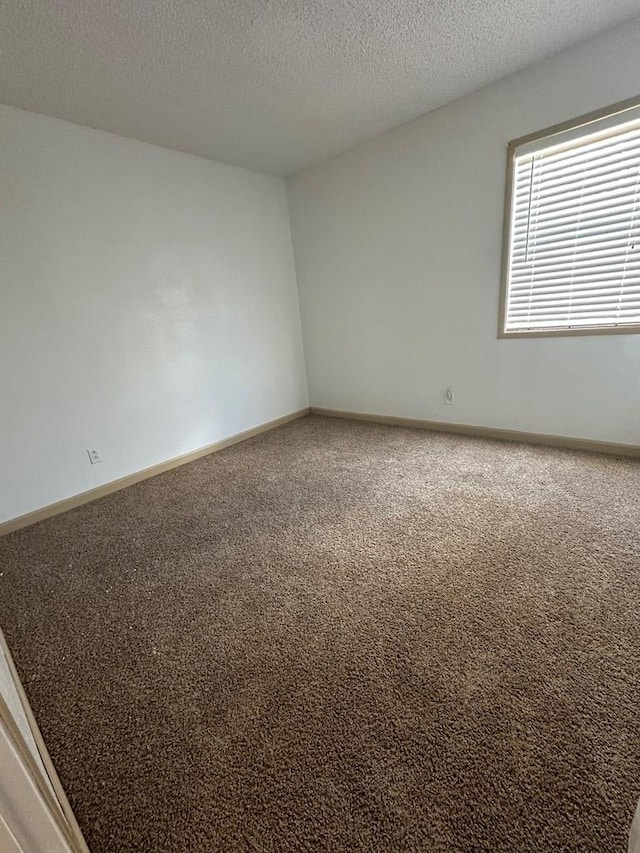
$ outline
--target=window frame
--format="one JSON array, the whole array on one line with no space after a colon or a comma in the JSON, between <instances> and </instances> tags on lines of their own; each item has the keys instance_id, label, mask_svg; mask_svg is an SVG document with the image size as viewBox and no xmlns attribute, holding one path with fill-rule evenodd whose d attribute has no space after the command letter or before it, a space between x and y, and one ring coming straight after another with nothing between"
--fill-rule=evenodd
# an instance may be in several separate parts
<instances>
[{"instance_id":1,"label":"window frame","mask_svg":"<svg viewBox=\"0 0 640 853\"><path fill-rule=\"evenodd\" d=\"M621 326L595 326L560 329L525 330L506 331L506 317L511 250L511 223L513 208L513 195L516 152L522 146L549 138L549 146L553 136L586 127L590 124L605 119L621 116L626 112L640 109L640 97L635 97L521 137L509 142L507 148L507 157L504 208L501 275L498 318L498 339L538 338L545 337L568 337L586 335L617 334L640 334L640 322Z\"/></svg>"}]
</instances>

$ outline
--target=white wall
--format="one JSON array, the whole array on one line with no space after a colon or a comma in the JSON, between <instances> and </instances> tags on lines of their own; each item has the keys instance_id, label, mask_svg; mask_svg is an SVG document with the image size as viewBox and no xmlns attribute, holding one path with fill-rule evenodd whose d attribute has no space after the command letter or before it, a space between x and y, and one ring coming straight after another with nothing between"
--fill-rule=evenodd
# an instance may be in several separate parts
<instances>
[{"instance_id":1,"label":"white wall","mask_svg":"<svg viewBox=\"0 0 640 853\"><path fill-rule=\"evenodd\" d=\"M0 522L205 445L308 405L285 186L284 181L6 107L0 107ZM85 448L99 447L105 461L90 467Z\"/></svg>"},{"instance_id":2,"label":"white wall","mask_svg":"<svg viewBox=\"0 0 640 853\"><path fill-rule=\"evenodd\" d=\"M311 403L315 406L640 444L640 335L627 335L509 340L497 340L506 150L507 141L640 93L639 19L440 109L290 179L288 185ZM455 406L442 404L447 385L455 389Z\"/></svg>"}]
</instances>

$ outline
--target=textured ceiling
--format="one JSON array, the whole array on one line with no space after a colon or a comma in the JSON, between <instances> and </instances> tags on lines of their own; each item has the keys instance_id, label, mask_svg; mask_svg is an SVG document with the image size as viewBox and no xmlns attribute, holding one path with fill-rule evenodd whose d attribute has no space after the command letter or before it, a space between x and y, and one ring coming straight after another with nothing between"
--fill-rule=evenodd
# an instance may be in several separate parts
<instances>
[{"instance_id":1,"label":"textured ceiling","mask_svg":"<svg viewBox=\"0 0 640 853\"><path fill-rule=\"evenodd\" d=\"M39 0L37 0L0 0L0 102L187 152L280 175L289 174L454 99L640 12L639 0Z\"/></svg>"}]
</instances>

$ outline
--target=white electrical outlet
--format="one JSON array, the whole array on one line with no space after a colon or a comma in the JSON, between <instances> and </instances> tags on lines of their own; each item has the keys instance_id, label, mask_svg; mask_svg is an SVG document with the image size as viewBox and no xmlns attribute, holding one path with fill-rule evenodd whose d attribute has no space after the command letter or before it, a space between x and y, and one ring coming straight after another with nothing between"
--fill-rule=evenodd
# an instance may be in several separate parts
<instances>
[{"instance_id":1,"label":"white electrical outlet","mask_svg":"<svg viewBox=\"0 0 640 853\"><path fill-rule=\"evenodd\" d=\"M444 399L444 403L448 405L454 405L455 399L454 392L453 388L449 387L445 389Z\"/></svg>"},{"instance_id":2,"label":"white electrical outlet","mask_svg":"<svg viewBox=\"0 0 640 853\"><path fill-rule=\"evenodd\" d=\"M93 465L103 462L102 456L99 450L94 448L95 449L87 449L87 453L89 458L90 463Z\"/></svg>"}]
</instances>

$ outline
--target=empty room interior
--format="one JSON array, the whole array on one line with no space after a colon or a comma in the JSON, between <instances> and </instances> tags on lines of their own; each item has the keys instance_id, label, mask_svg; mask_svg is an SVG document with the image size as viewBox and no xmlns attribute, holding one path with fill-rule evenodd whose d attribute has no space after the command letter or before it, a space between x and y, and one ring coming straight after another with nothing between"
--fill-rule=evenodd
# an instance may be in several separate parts
<instances>
[{"instance_id":1,"label":"empty room interior","mask_svg":"<svg viewBox=\"0 0 640 853\"><path fill-rule=\"evenodd\" d=\"M637 0L423 0L52 0L6 0L0 33L0 853L640 853L640 6Z\"/></svg>"}]
</instances>

